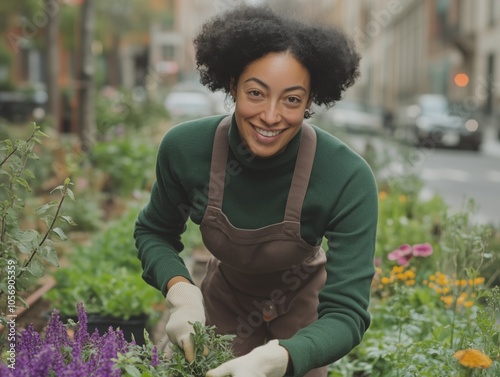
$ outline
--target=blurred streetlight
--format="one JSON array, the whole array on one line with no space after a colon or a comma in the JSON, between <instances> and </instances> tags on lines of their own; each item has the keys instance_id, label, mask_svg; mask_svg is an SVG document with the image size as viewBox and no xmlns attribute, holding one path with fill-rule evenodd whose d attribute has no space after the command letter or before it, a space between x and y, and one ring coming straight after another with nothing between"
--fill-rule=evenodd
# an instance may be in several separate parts
<instances>
[{"instance_id":1,"label":"blurred streetlight","mask_svg":"<svg viewBox=\"0 0 500 377\"><path fill-rule=\"evenodd\" d=\"M455 84L460 87L464 87L468 85L469 79L468 75L464 73L459 73L455 75L454 80Z\"/></svg>"}]
</instances>

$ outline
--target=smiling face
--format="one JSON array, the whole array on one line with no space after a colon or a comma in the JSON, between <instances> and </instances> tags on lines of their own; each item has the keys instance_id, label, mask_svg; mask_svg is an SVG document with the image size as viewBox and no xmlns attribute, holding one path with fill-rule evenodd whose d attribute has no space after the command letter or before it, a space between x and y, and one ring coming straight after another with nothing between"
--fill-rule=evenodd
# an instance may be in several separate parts
<instances>
[{"instance_id":1,"label":"smiling face","mask_svg":"<svg viewBox=\"0 0 500 377\"><path fill-rule=\"evenodd\" d=\"M270 53L250 63L243 72L231 92L235 100L235 117L240 135L254 154L259 157L270 157L282 151L290 141L299 131L304 118L304 111L311 105L310 94L310 75L306 68L290 53L283 52L281 53Z\"/></svg>"}]
</instances>

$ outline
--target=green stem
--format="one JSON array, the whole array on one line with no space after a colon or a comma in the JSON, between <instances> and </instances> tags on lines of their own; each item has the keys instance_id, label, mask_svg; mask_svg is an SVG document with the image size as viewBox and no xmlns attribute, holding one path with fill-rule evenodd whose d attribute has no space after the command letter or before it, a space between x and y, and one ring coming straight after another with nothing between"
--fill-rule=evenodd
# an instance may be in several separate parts
<instances>
[{"instance_id":1,"label":"green stem","mask_svg":"<svg viewBox=\"0 0 500 377\"><path fill-rule=\"evenodd\" d=\"M63 204L64 200L67 195L67 191L69 183L67 182L63 185L62 197L58 205L56 212L52 221L43 238L36 249L34 249L28 260L26 262L24 266L24 269L19 273L18 277L22 276L22 275L33 259L37 252L47 239L50 233L53 229L57 220L58 220L59 214Z\"/></svg>"},{"instance_id":2,"label":"green stem","mask_svg":"<svg viewBox=\"0 0 500 377\"><path fill-rule=\"evenodd\" d=\"M18 149L18 147L15 147L12 152L7 155L0 164L0 167L4 165L10 157L16 153ZM35 126L35 128L33 132L30 136L26 141L26 143L28 143L33 139L37 132L38 131L38 127Z\"/></svg>"}]
</instances>

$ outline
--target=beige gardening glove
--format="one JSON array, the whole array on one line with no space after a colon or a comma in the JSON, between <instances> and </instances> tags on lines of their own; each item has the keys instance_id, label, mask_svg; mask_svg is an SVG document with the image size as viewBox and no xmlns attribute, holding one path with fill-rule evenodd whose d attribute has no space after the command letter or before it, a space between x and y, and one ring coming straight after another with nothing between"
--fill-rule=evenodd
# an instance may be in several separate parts
<instances>
[{"instance_id":1,"label":"beige gardening glove","mask_svg":"<svg viewBox=\"0 0 500 377\"><path fill-rule=\"evenodd\" d=\"M227 376L238 377L283 377L286 372L289 358L287 350L279 344L279 340L272 340L266 344L256 348L248 354L229 361L212 370L207 372L206 377L223 377Z\"/></svg>"},{"instance_id":2,"label":"beige gardening glove","mask_svg":"<svg viewBox=\"0 0 500 377\"><path fill-rule=\"evenodd\" d=\"M186 358L188 362L192 362L195 357L194 344L190 335L194 332L192 323L199 322L204 326L206 321L203 303L203 298L201 290L193 284L184 282L178 282L169 289L166 296L166 302L170 312L170 317L166 325L166 332L170 341L183 349Z\"/></svg>"}]
</instances>

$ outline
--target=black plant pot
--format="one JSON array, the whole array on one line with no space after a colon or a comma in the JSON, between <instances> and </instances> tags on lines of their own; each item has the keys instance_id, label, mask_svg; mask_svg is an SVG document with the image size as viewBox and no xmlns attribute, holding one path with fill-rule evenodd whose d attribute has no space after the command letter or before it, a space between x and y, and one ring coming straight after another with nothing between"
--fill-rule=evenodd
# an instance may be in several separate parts
<instances>
[{"instance_id":1,"label":"black plant pot","mask_svg":"<svg viewBox=\"0 0 500 377\"><path fill-rule=\"evenodd\" d=\"M129 343L133 338L137 345L145 345L144 331L146 328L148 317L146 314L131 317L128 319L106 316L102 316L97 314L87 314L87 323L88 333L91 335L97 329L101 336L106 333L111 326L115 330L119 328L123 333L125 338ZM77 323L79 318L75 317L69 317L61 316L63 321L66 322L70 319Z\"/></svg>"},{"instance_id":2,"label":"black plant pot","mask_svg":"<svg viewBox=\"0 0 500 377\"><path fill-rule=\"evenodd\" d=\"M148 319L147 315L144 315L132 317L126 320L122 318L110 317L105 317L93 314L88 315L88 330L90 335L96 328L101 336L108 331L109 327L116 329L120 329L123 333L125 338L128 342L132 341L132 335L137 345L145 345L144 331L146 327Z\"/></svg>"}]
</instances>

